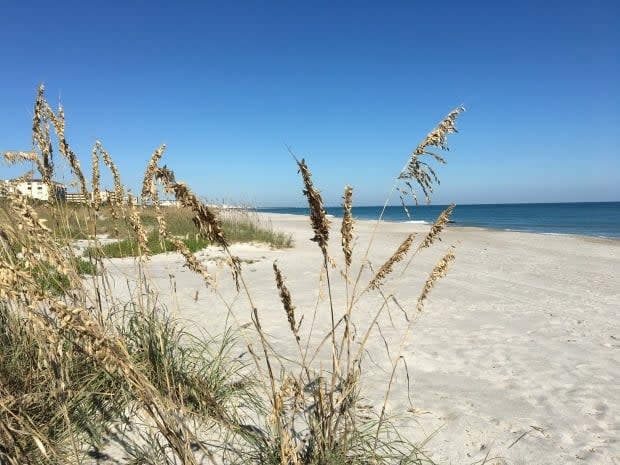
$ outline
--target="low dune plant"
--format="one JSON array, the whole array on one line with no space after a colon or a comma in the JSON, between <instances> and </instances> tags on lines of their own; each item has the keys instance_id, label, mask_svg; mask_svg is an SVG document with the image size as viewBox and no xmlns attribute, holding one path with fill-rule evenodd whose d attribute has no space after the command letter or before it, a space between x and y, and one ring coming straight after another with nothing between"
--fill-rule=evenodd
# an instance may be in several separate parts
<instances>
[{"instance_id":1,"label":"low dune plant","mask_svg":"<svg viewBox=\"0 0 620 465\"><path fill-rule=\"evenodd\" d=\"M148 161L140 194L135 198L122 184L119 170L100 141L93 147L90 184L66 138L63 108L51 109L40 86L34 105L32 151L4 153L6 162L33 164L50 190L58 166L64 162L85 201L79 207L55 200L38 205L5 188L0 212L0 464L94 463L107 457L110 440L122 449L128 463L242 463L296 465L329 464L412 464L433 463L424 450L401 429L387 406L398 370L407 371L403 361L404 344L435 283L446 274L455 252L449 246L422 281L419 298L406 307L396 299L400 279L420 252L436 244L448 221L452 206L445 210L425 235L408 234L380 264L370 260L373 242L381 230L382 213L365 248L356 243L352 187L345 187L339 240L305 160L295 160L310 210L310 225L321 263L316 286L321 295L310 312L302 311L288 285L286 269L273 262L273 293L279 297L290 333L292 352L284 354L274 346L269 329L261 324L266 310L257 306L245 276L243 257L234 255L233 242L260 242L276 248L292 247L291 236L272 230L247 211L220 210L205 203L162 162L167 147L159 146ZM187 268L201 277L217 302L227 310L225 331L217 337L192 331L161 304L144 268L152 255L164 252L180 253ZM397 191L406 210L409 197L417 203L419 188L427 202L438 179L428 160L444 163L445 159L431 149L447 150L447 136L455 131L455 122L463 108L454 109L415 149L396 178L386 204ZM395 306L402 312L401 335L386 354L390 369L381 403L370 404L364 395L369 340L381 336L381 324ZM208 264L194 253L207 246L218 248L229 271L233 292L245 299L252 324L244 326ZM136 256L136 293L117 297L108 282L114 257ZM107 168L112 178L111 195L103 202L100 169ZM328 321L326 333L317 335L314 321ZM84 253L75 248L76 238L89 241ZM163 207L163 198L174 200L177 207ZM237 355L238 350L250 355L248 360Z\"/></svg>"}]
</instances>

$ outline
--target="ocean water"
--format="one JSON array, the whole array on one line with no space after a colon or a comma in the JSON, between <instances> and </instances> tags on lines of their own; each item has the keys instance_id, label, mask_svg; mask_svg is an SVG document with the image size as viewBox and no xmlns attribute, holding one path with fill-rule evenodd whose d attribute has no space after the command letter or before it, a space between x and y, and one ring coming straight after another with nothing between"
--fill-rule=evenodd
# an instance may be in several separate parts
<instances>
[{"instance_id":1,"label":"ocean water","mask_svg":"<svg viewBox=\"0 0 620 465\"><path fill-rule=\"evenodd\" d=\"M454 210L451 219L457 226L470 226L506 230L553 234L582 235L620 239L620 202L587 202L583 203L553 203L457 205ZM426 205L409 208L411 218L407 217L401 206L388 206L383 218L387 221L404 222L408 221L417 222L432 223L446 205ZM369 220L378 219L382 206L369 206L357 207L353 206L352 213L355 218ZM260 208L256 211L267 212L308 215L308 208ZM341 207L327 207L327 213L335 217L342 217Z\"/></svg>"}]
</instances>

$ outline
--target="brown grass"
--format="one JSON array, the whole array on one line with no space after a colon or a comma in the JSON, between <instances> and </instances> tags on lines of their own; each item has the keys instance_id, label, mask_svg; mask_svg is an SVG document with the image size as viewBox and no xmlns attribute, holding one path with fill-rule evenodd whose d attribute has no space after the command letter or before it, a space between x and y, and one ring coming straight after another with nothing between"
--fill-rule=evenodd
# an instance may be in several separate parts
<instances>
[{"instance_id":1,"label":"brown grass","mask_svg":"<svg viewBox=\"0 0 620 465\"><path fill-rule=\"evenodd\" d=\"M310 224L322 256L322 271L327 292L326 301L317 300L314 319L330 317L329 330L313 345L309 334L300 330L303 314L296 308L279 266L273 263L275 283L298 354L296 361L274 349L268 328L263 328L241 265L242 259L232 254L226 227L216 210L204 204L187 185L176 180L173 171L160 164L166 146L159 146L147 163L140 199L153 202L152 208L138 205L130 194L127 208L121 203L125 190L113 160L98 141L93 149L92 191L101 192L99 165L101 159L113 174L115 198L110 205L100 204L99 195L79 208L62 204L34 205L17 195L10 195L1 203L0 230L0 462L9 464L34 463L85 463L85 444L101 447L101 432L130 425L138 430L139 438L120 433L134 463L198 464L202 459L230 463L264 463L281 465L431 463L430 458L393 426L386 406L414 318L407 318L397 353L389 351L391 375L382 406L367 406L361 395L367 344L374 333L394 294L384 292L397 263L436 243L446 226L452 207L443 212L411 255L415 234L409 235L363 287L361 282L369 265L368 252L380 225L379 220L356 274L352 272L353 245L352 187L345 187L341 236L345 299L336 300L333 269L339 265L328 255L330 227L320 194L304 159L297 161L310 211ZM255 366L243 365L237 358L224 356L224 349L210 353L202 339L185 337L162 311L140 265L136 279L139 293L120 303L106 281L110 276L105 270L87 286L75 268L71 244L77 229L86 229L94 250L102 250L97 234L109 232L134 238L140 262L149 258L149 234L157 234L161 245L170 244L184 257L187 268L201 276L228 313L222 317L237 326L226 330L238 333ZM54 113L45 99L42 85L36 97L33 122L33 150L40 175L51 184L54 169L51 128L55 134L59 151L88 199L87 185L78 160L66 140L63 108ZM440 163L446 161L427 147L447 148L447 135L455 131L454 124L461 107L449 114L416 149L396 182L417 183L428 199L437 176L419 157L427 154ZM231 301L217 288L215 278L181 237L190 224L194 235L222 248L237 291ZM413 307L420 313L436 281L445 276L455 253L451 247L429 274ZM34 272L44 267L72 278L61 296L49 291ZM232 308L242 294L255 332L249 332ZM158 202L161 194L173 195L181 208L164 210ZM10 152L4 158L17 163L31 158L30 152ZM370 312L372 319L366 328L355 325L356 317ZM371 294L383 301L379 308L368 308L365 298ZM325 363L316 360L328 353ZM136 417L147 424L139 427Z\"/></svg>"},{"instance_id":2,"label":"brown grass","mask_svg":"<svg viewBox=\"0 0 620 465\"><path fill-rule=\"evenodd\" d=\"M430 203L430 196L433 191L433 183L438 183L439 180L434 170L427 162L423 161L422 157L426 156L430 157L441 164L445 164L445 159L436 152L429 150L429 147L435 147L441 150L448 150L447 137L449 134L457 132L455 126L457 117L465 110L461 105L450 112L425 138L416 148L412 153L407 164L401 172L398 178L404 181L407 190L400 189L402 193L411 195L417 204L418 200L415 189L415 185L419 186L422 190L426 201Z\"/></svg>"},{"instance_id":3,"label":"brown grass","mask_svg":"<svg viewBox=\"0 0 620 465\"><path fill-rule=\"evenodd\" d=\"M298 327L295 318L295 308L292 302L291 294L285 284L281 271L274 261L273 266L276 282L276 283L285 312L291 331L298 343L300 341L300 337L298 333Z\"/></svg>"},{"instance_id":4,"label":"brown grass","mask_svg":"<svg viewBox=\"0 0 620 465\"><path fill-rule=\"evenodd\" d=\"M307 198L310 210L310 221L314 232L314 236L311 240L318 244L327 261L327 248L329 240L329 227L330 223L323 205L323 201L319 191L313 185L311 174L306 164L304 158L296 161L303 179L304 187L303 193Z\"/></svg>"},{"instance_id":5,"label":"brown grass","mask_svg":"<svg viewBox=\"0 0 620 465\"><path fill-rule=\"evenodd\" d=\"M404 259L410 249L414 239L415 239L415 232L407 236L390 258L382 265L368 285L368 289L378 289L386 278L392 271L394 264Z\"/></svg>"},{"instance_id":6,"label":"brown grass","mask_svg":"<svg viewBox=\"0 0 620 465\"><path fill-rule=\"evenodd\" d=\"M346 186L344 190L343 203L343 217L341 229L342 247L345 260L345 264L347 268L351 266L352 251L353 245L353 229L352 206L352 186Z\"/></svg>"}]
</instances>

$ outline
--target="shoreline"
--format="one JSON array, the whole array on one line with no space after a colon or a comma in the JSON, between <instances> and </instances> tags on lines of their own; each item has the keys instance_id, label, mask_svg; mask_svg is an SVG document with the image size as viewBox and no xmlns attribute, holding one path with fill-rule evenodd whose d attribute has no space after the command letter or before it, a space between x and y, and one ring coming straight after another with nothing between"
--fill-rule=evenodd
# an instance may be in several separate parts
<instances>
[{"instance_id":1,"label":"shoreline","mask_svg":"<svg viewBox=\"0 0 620 465\"><path fill-rule=\"evenodd\" d=\"M471 225L463 225L459 223L450 223L445 227L446 231L462 229L464 231L471 230L508 233L529 234L539 236L561 237L608 242L614 244L620 245L620 237L567 233L545 232L520 230ZM253 210L260 218L264 216L266 217L271 216L286 218L293 217L299 217L309 221L309 216L302 213L276 213ZM423 221L413 221L415 222L386 220L385 219L380 221L385 224L404 225L429 227L434 223ZM362 219L353 217L354 224L361 222L371 224L376 223L377 219ZM332 215L328 215L328 219L333 222L336 219L341 221L342 217Z\"/></svg>"}]
</instances>

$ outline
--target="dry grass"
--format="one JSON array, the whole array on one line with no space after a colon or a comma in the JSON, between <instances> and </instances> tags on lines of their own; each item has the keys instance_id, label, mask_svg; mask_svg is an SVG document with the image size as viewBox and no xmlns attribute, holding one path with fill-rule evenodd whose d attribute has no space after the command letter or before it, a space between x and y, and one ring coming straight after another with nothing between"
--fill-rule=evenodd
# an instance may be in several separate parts
<instances>
[{"instance_id":1,"label":"dry grass","mask_svg":"<svg viewBox=\"0 0 620 465\"><path fill-rule=\"evenodd\" d=\"M410 235L367 281L371 238L356 275L352 272L353 250L352 188L345 187L341 244L344 257L340 275L332 272L340 265L328 254L330 231L323 201L304 159L297 161L310 211L310 222L322 259L322 279L327 291L326 301L317 303L315 318L329 314L330 327L319 344L310 345L310 336L300 331L301 319L279 265L273 264L275 283L298 354L295 362L275 350L245 280L240 258L231 254L230 243L257 239L278 247L291 246L290 238L261 225L246 211L220 211L208 206L167 168L160 165L165 146L156 149L147 165L140 198L153 204L147 208L134 202L102 204L97 200L78 207L61 203L33 204L16 195L2 199L0 211L0 462L9 464L90 463L85 450L98 451L112 432L121 440L130 463L197 464L201 462L297 465L330 464L416 464L433 462L394 426L386 406L413 318L408 318L397 353L391 353L391 376L383 405L367 406L361 396L364 374L363 366L367 345L393 294L385 291L397 263L410 256L405 270L419 251L434 244L447 223L451 209L444 211L413 253L414 235ZM107 274L102 258L117 248L120 256L133 255L144 261L152 253L174 250L182 255L189 269L201 276L228 308L230 321L236 322L231 306L217 289L214 277L192 251L210 243L222 249L238 291L246 295L255 336L234 342L242 328L232 324L218 341L191 335L158 304L139 266L140 296L121 303L106 284ZM34 159L42 178L51 183L55 168L51 139L55 133L58 150L85 194L88 188L78 160L66 140L63 108L54 113L45 99L42 85L36 97L33 124L33 152L7 152L4 159L16 163ZM441 163L443 158L426 150L432 146L447 150L446 135L455 131L454 124L461 109L456 109L414 151L404 171L395 180L401 194L417 182L427 199L437 176L419 157L428 154ZM113 173L115 199L122 199L125 191L113 160L98 141L93 150L92 190L101 191L99 165L101 161ZM90 264L102 273L86 287L71 245L74 238L91 238ZM455 254L451 248L431 271L414 306L420 312L436 281L444 276ZM255 365L245 365L229 351L234 344L244 344ZM346 306L336 307L334 279L344 279ZM160 204L161 195L173 195L182 208L163 209ZM360 310L374 315L366 328L354 325ZM364 298L372 293L384 303L374 310L365 307ZM66 283L55 291L47 285L54 275L66 277ZM118 243L102 247L98 238L104 233L121 239ZM328 353L328 362L316 363L319 353Z\"/></svg>"},{"instance_id":2,"label":"dry grass","mask_svg":"<svg viewBox=\"0 0 620 465\"><path fill-rule=\"evenodd\" d=\"M352 186L346 186L344 190L343 203L343 217L341 229L341 242L346 266L348 269L351 265L353 242L353 232L352 203Z\"/></svg>"},{"instance_id":3,"label":"dry grass","mask_svg":"<svg viewBox=\"0 0 620 465\"><path fill-rule=\"evenodd\" d=\"M296 160L304 183L304 188L303 192L307 199L310 210L310 221L315 235L311 240L318 244L327 261L327 247L329 239L329 227L330 223L323 205L323 201L319 191L314 187L310 171L307 166L304 159L300 160Z\"/></svg>"},{"instance_id":4,"label":"dry grass","mask_svg":"<svg viewBox=\"0 0 620 465\"><path fill-rule=\"evenodd\" d=\"M386 278L392 271L394 265L404 259L408 252L415 238L415 234L413 233L407 236L394 253L380 268L367 286L371 290L380 288Z\"/></svg>"}]
</instances>

